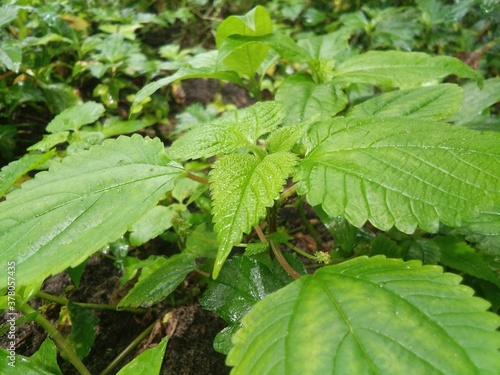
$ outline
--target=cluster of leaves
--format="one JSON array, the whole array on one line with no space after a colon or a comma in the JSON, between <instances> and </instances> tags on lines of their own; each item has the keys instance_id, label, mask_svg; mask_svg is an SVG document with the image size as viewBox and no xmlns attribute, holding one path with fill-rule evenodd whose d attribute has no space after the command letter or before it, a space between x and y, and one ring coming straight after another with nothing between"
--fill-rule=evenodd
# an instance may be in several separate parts
<instances>
[{"instance_id":1,"label":"cluster of leaves","mask_svg":"<svg viewBox=\"0 0 500 375\"><path fill-rule=\"evenodd\" d=\"M46 277L69 268L81 268L90 255L109 247L123 271L122 284L134 278L141 268L140 278L115 308L148 307L165 299L193 270L210 277L201 304L224 318L229 326L216 337L215 348L226 354L234 373L388 373L494 373L498 370L499 317L486 309L499 310L500 166L499 118L491 107L500 101L500 78L488 78L454 57L396 50L414 48L425 41L397 31L416 11L432 15L429 26L445 25L450 19L437 20L440 12L430 10L431 2L420 1L417 8L364 9L339 17L341 26L322 34L307 34L296 37L275 29L267 9L259 5L242 16L229 16L217 27L214 50L184 54L178 63L148 60L135 41L135 30L146 23L162 24L156 17L130 13L129 28L110 24L80 46L77 33L49 10L5 6L5 24L32 13L41 23L43 10L60 21L60 30L40 44L56 42L64 51L53 64L28 66L29 56L36 56L36 45L21 39L6 39L7 54L0 56L7 69L26 78L12 83L5 92L26 81L49 103L44 79L60 76L62 87L77 99L64 105L46 127L48 136L30 147L29 153L2 169L0 186L7 199L0 204L1 262L15 261L19 289L16 306L51 333L43 317L27 305ZM147 120L149 99L162 87L190 78L214 78L242 86L260 102L248 108L227 112L220 117L201 116L166 149L161 141L137 135L106 139L145 127L166 114ZM334 241L334 249L309 255L291 242L292 222L278 228L279 209L289 201L308 202ZM162 67L176 72L144 86L131 100L131 120L108 121L131 81L121 77L154 76ZM94 338L75 333L64 341L56 336L63 355L85 374L81 359L86 356ZM152 257L141 261L127 254L130 247L140 247L157 236L179 245L178 255ZM67 82L87 74L100 80L93 93L102 103L84 101L70 89ZM50 357L47 366L56 368L54 344L49 340L27 363L41 367L40 358ZM66 300L75 332L81 320L95 326L97 321ZM351 46L362 30L370 37L369 47L397 48L364 52ZM49 162L50 168L16 189L15 182L27 172ZM473 289L460 285L461 276L443 271L439 264L465 276L489 302L473 296ZM78 57L70 73L58 73L67 49ZM310 275L298 254L327 264ZM164 352L166 342L136 360L139 365ZM275 99L261 102L264 87L271 89ZM464 17L457 6L439 5L443 8ZM0 308L9 308L8 292L0 301ZM0 290L7 290L9 279L1 279ZM244 254L232 255L235 247L244 248ZM54 147L65 142L70 145L63 151ZM314 14L312 6L297 13ZM21 99L11 96L14 105L22 105ZM279 11L292 9L276 2ZM4 364L9 353L0 351ZM108 113L104 125L97 121Z\"/></svg>"}]
</instances>

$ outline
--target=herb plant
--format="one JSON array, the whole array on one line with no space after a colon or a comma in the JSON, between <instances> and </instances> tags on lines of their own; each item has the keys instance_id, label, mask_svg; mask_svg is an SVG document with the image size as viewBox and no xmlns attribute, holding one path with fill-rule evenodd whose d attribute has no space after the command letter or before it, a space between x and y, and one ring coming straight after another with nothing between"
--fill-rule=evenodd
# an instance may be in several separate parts
<instances>
[{"instance_id":1,"label":"herb plant","mask_svg":"<svg viewBox=\"0 0 500 375\"><path fill-rule=\"evenodd\" d=\"M348 43L355 30L343 29L298 40L273 29L271 17L260 5L243 16L230 16L219 25L216 36L217 49L196 55L173 74L146 85L136 96L130 113L137 117L155 91L176 81L193 78L213 78L232 82L251 92L257 103L196 125L167 147L157 138L151 139L137 134L110 139L68 153L16 190L11 186L27 169L14 163L2 170L2 193L11 190L0 204L0 234L2 269L16 262L16 307L49 331L63 355L83 373L88 373L80 360L88 353L79 340L91 346L93 338L60 338L28 304L46 277L82 265L90 255L120 240L137 247L169 231L181 250L171 257L153 257L124 266L124 283L142 270L137 282L117 306L118 310L147 307L165 299L194 270L207 277L208 286L200 301L204 308L220 315L229 325L216 338L214 347L225 354L234 374L430 374L496 374L500 365L498 328L500 320L489 308L492 302L473 296L475 290L461 284L461 275L481 280L485 297L499 290L498 257L500 217L500 140L497 131L477 131L490 106L498 102L499 78L487 79L457 58L394 50L355 52ZM292 243L293 222L282 221L281 211L291 203L316 214L335 242L330 250L315 233L320 250L309 254ZM56 139L45 150L43 163L57 153L52 147L102 116L105 108L89 101L60 112L45 129ZM278 65L290 67L293 73L283 77L272 100L261 100L266 73ZM49 339L25 365L30 369L55 367L55 346ZM133 373L133 365L160 363L167 339L121 371ZM7 291L0 301L1 308L9 309L8 277L0 278L0 290ZM3 367L9 352L1 351ZM71 313L76 317L80 308L76 305ZM126 255L117 255L123 262L130 258ZM311 262L318 270L308 272ZM39 358L50 358L43 365Z\"/></svg>"}]
</instances>

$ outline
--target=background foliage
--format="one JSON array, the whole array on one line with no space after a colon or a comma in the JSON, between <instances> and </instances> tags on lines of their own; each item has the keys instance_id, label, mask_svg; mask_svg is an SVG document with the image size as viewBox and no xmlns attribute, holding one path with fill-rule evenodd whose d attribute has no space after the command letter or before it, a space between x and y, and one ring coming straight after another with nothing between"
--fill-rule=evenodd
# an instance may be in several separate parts
<instances>
[{"instance_id":1,"label":"background foliage","mask_svg":"<svg viewBox=\"0 0 500 375\"><path fill-rule=\"evenodd\" d=\"M136 283L117 304L96 307L133 311L144 307L164 323L170 318L155 311L156 304L177 305L194 300L223 318L228 326L215 338L214 349L225 354L234 373L403 373L495 373L499 364L497 335L500 279L499 117L500 87L500 7L493 0L439 1L268 1L264 7L253 1L59 1L12 0L0 6L0 235L2 263L15 258L19 280L15 306L49 333L50 338L16 371L60 374L57 352L83 373L89 373L84 364L94 342L98 317L80 303L39 292L45 277L68 269L76 286L88 259L93 253L112 258L122 275L119 286ZM29 302L34 296L58 302L72 332L63 337ZM146 365L157 374L168 343L165 337L156 348L146 351L119 372L131 373ZM187 89L194 78L217 80L218 89L191 99ZM171 297L178 286L187 280L197 280L192 296ZM8 293L0 298L0 308L8 310ZM220 93L229 86L236 94L227 98ZM8 351L0 351L3 366L7 361ZM7 279L1 279L0 290L7 290ZM442 351L429 351L430 341Z\"/></svg>"}]
</instances>

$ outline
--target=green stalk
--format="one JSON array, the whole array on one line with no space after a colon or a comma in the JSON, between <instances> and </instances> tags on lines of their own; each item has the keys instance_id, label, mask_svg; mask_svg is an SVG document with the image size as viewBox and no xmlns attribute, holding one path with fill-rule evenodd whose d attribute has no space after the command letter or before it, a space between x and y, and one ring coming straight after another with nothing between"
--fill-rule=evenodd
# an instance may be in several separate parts
<instances>
[{"instance_id":1,"label":"green stalk","mask_svg":"<svg viewBox=\"0 0 500 375\"><path fill-rule=\"evenodd\" d=\"M312 260L318 261L317 257L314 256L308 253L307 253L293 245L287 242L287 243L284 244L289 248L303 256Z\"/></svg>"},{"instance_id":2,"label":"green stalk","mask_svg":"<svg viewBox=\"0 0 500 375\"><path fill-rule=\"evenodd\" d=\"M295 184L290 187L284 190L280 195L280 197L277 203L279 205L280 205L285 201L291 197L296 194L297 186L297 184Z\"/></svg>"},{"instance_id":3,"label":"green stalk","mask_svg":"<svg viewBox=\"0 0 500 375\"><path fill-rule=\"evenodd\" d=\"M29 305L26 303L21 305L20 310L22 312L26 315L36 313L37 315L34 321L47 332L50 337L54 340L62 356L71 363L74 364L73 365L81 375L92 375L89 371L85 366L64 337L61 334L42 314L35 310Z\"/></svg>"},{"instance_id":4,"label":"green stalk","mask_svg":"<svg viewBox=\"0 0 500 375\"><path fill-rule=\"evenodd\" d=\"M152 331L157 321L155 321L137 336L123 351L119 353L117 357L114 358L112 362L108 364L108 366L98 375L107 375L113 371L123 359L131 353Z\"/></svg>"},{"instance_id":5,"label":"green stalk","mask_svg":"<svg viewBox=\"0 0 500 375\"><path fill-rule=\"evenodd\" d=\"M135 308L127 307L119 308L115 305L103 304L85 303L73 302L74 304L79 306L83 308L101 310L122 311L134 313L139 314L143 314L147 312L147 309L141 308ZM57 303L61 305L67 305L69 301L65 298L58 297L42 292L38 292L36 295L40 298Z\"/></svg>"}]
</instances>

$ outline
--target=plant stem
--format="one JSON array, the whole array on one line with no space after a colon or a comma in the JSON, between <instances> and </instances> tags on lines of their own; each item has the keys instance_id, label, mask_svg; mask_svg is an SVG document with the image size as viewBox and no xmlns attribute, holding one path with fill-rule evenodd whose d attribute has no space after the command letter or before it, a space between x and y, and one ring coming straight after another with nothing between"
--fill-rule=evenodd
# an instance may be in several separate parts
<instances>
[{"instance_id":1,"label":"plant stem","mask_svg":"<svg viewBox=\"0 0 500 375\"><path fill-rule=\"evenodd\" d=\"M113 371L117 365L137 347L152 331L157 321L155 321L137 336L123 351L119 353L117 357L116 356L110 364L99 374L101 375L106 375Z\"/></svg>"},{"instance_id":2,"label":"plant stem","mask_svg":"<svg viewBox=\"0 0 500 375\"><path fill-rule=\"evenodd\" d=\"M267 243L268 241L259 225L255 226L254 225L254 229L261 242Z\"/></svg>"},{"instance_id":3,"label":"plant stem","mask_svg":"<svg viewBox=\"0 0 500 375\"><path fill-rule=\"evenodd\" d=\"M210 184L209 180L203 177L198 176L190 172L186 172L186 177L190 179L206 185Z\"/></svg>"},{"instance_id":4,"label":"plant stem","mask_svg":"<svg viewBox=\"0 0 500 375\"><path fill-rule=\"evenodd\" d=\"M296 252L303 256L316 261L318 260L317 257L314 256L308 253L307 253L293 245L287 242L285 245Z\"/></svg>"},{"instance_id":5,"label":"plant stem","mask_svg":"<svg viewBox=\"0 0 500 375\"><path fill-rule=\"evenodd\" d=\"M268 241L264 234L259 226L254 226L254 229L258 236L261 241L265 243L269 243L274 254L279 263L292 278L297 279L301 277L301 275L293 269L284 257L281 251L272 241Z\"/></svg>"},{"instance_id":6,"label":"plant stem","mask_svg":"<svg viewBox=\"0 0 500 375\"><path fill-rule=\"evenodd\" d=\"M280 197L277 203L277 204L281 205L282 201L283 202L292 196L296 194L297 186L297 184L295 184L290 187L284 190L280 195Z\"/></svg>"},{"instance_id":7,"label":"plant stem","mask_svg":"<svg viewBox=\"0 0 500 375\"><path fill-rule=\"evenodd\" d=\"M47 331L48 335L54 340L57 345L62 356L71 363L77 369L80 374L85 375L92 375L89 371L81 361L67 341L61 334L42 314L35 310L30 306L26 303L21 305L20 310L22 312L26 315L36 313L37 315L34 321L40 326Z\"/></svg>"},{"instance_id":8,"label":"plant stem","mask_svg":"<svg viewBox=\"0 0 500 375\"><path fill-rule=\"evenodd\" d=\"M115 305L104 304L84 303L73 302L74 304L79 306L83 308L101 310L124 311L139 314L143 314L147 312L147 309L141 308L135 308L127 307L119 308ZM68 299L54 296L43 292L38 292L37 295L40 298L57 303L61 305L67 305L69 301Z\"/></svg>"},{"instance_id":9,"label":"plant stem","mask_svg":"<svg viewBox=\"0 0 500 375\"><path fill-rule=\"evenodd\" d=\"M270 240L270 245L273 252L276 258L280 264L288 274L290 276L295 279L299 279L301 276L298 272L293 269L284 257L281 251L278 246L277 246L271 241Z\"/></svg>"}]
</instances>

